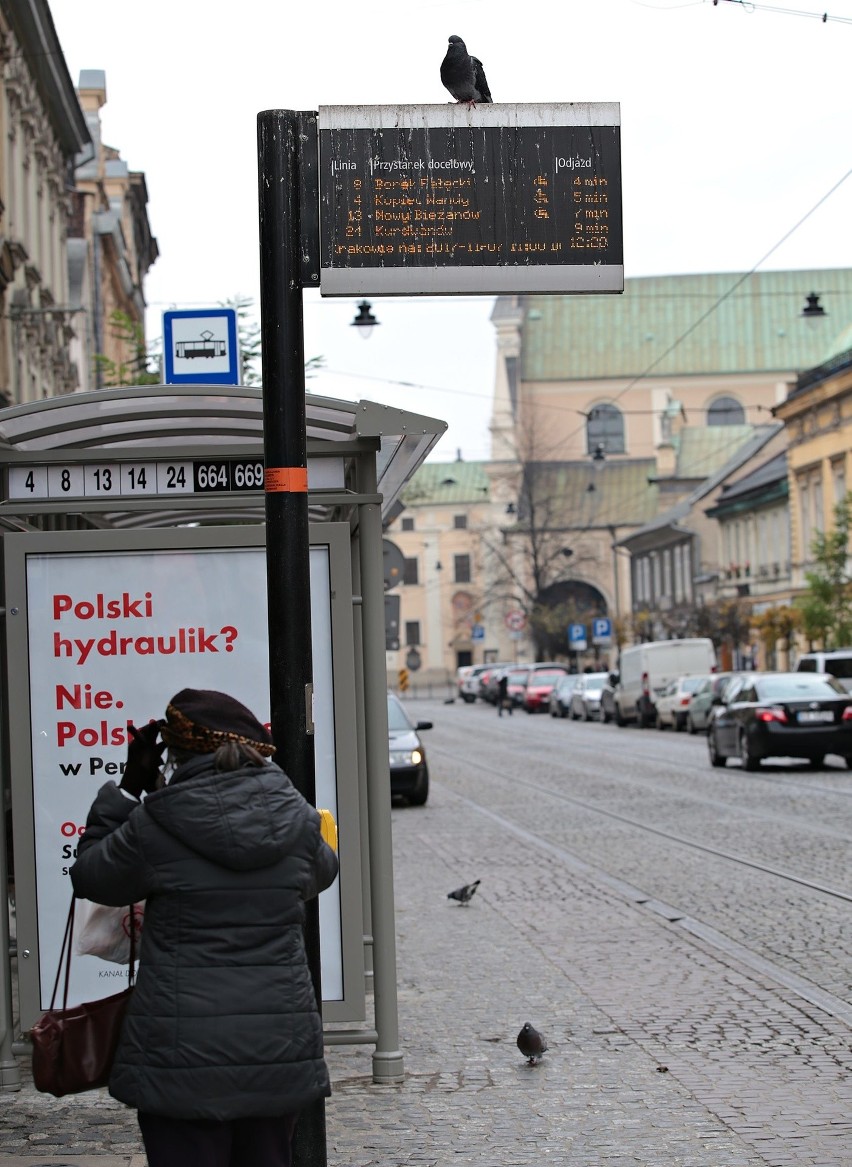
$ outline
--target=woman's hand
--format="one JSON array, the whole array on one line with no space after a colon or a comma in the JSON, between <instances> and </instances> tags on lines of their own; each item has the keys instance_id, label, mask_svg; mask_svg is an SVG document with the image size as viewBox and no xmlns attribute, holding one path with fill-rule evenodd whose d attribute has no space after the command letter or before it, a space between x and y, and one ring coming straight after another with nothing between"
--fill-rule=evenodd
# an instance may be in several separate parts
<instances>
[{"instance_id":1,"label":"woman's hand","mask_svg":"<svg viewBox=\"0 0 852 1167\"><path fill-rule=\"evenodd\" d=\"M160 778L160 771L165 743L157 740L163 721L151 722L140 729L132 725L128 726L129 736L127 759L119 787L139 799L143 792L150 793L158 787Z\"/></svg>"}]
</instances>

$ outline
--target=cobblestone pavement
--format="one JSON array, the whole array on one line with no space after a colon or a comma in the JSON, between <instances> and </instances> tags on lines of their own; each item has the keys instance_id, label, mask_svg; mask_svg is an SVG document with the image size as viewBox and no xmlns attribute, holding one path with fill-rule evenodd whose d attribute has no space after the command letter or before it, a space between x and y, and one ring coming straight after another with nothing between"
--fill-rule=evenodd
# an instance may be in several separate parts
<instances>
[{"instance_id":1,"label":"cobblestone pavement","mask_svg":"<svg viewBox=\"0 0 852 1167\"><path fill-rule=\"evenodd\" d=\"M539 846L533 834L507 830L501 821L525 810L552 817L551 805L535 806L523 791L502 800L495 818L481 812L467 793L470 776L438 760L445 739L438 724L432 753L433 791L427 807L394 809L394 831L401 1035L407 1081L398 1087L372 1085L370 1047L335 1047L327 1051L335 1090L327 1109L329 1167L450 1167L530 1167L541 1162L579 1167L845 1167L852 1161L850 1028L764 975L760 975ZM133 1115L102 1092L60 1102L38 1095L27 1082L21 1092L0 1094L0 1167L60 1164L145 1167ZM529 1068L515 1047L515 1036L526 1019L547 1033L551 1047L540 1066ZM477 896L466 908L447 900L446 891L475 877L482 880Z\"/></svg>"}]
</instances>

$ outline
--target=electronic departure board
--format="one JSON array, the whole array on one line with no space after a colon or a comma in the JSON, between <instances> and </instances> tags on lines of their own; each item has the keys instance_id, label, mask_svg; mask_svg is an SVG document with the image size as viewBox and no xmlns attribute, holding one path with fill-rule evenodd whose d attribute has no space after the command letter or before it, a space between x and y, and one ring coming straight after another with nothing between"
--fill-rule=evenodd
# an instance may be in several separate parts
<instances>
[{"instance_id":1,"label":"electronic departure board","mask_svg":"<svg viewBox=\"0 0 852 1167\"><path fill-rule=\"evenodd\" d=\"M615 103L534 105L324 107L319 110L320 290L326 295L623 291L623 262L619 106Z\"/></svg>"}]
</instances>

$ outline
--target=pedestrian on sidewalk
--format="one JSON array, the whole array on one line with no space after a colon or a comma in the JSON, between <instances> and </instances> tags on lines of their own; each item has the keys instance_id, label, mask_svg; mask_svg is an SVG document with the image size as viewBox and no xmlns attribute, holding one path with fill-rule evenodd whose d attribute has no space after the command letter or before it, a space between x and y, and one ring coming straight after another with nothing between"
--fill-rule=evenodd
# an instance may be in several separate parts
<instances>
[{"instance_id":1,"label":"pedestrian on sidewalk","mask_svg":"<svg viewBox=\"0 0 852 1167\"><path fill-rule=\"evenodd\" d=\"M499 678L497 688L498 694L497 698L498 716L502 717L504 709L508 711L509 715L513 713L512 703L508 696L508 676L506 672L502 672Z\"/></svg>"},{"instance_id":2,"label":"pedestrian on sidewalk","mask_svg":"<svg viewBox=\"0 0 852 1167\"><path fill-rule=\"evenodd\" d=\"M320 834L320 817L271 758L274 748L268 731L243 704L223 693L185 688L168 703L165 719L132 731L121 784L105 783L93 801L71 876L76 895L116 907L146 899L139 969L109 1083L110 1094L136 1109L150 1167L291 1167L291 1137L300 1110L330 1093L320 1016L304 946L305 903L333 882L338 870L337 856ZM167 750L168 782L161 772L163 750Z\"/></svg>"}]
</instances>

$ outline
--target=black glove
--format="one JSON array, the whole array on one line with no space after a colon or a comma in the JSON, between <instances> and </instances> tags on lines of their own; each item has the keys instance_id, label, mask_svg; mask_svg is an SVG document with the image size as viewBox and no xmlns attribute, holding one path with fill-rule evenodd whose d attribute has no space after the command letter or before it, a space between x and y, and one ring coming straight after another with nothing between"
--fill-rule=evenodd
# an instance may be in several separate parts
<instances>
[{"instance_id":1,"label":"black glove","mask_svg":"<svg viewBox=\"0 0 852 1167\"><path fill-rule=\"evenodd\" d=\"M143 791L149 793L156 789L160 783L160 771L165 743L157 740L163 721L149 723L140 729L132 725L128 726L129 736L127 759L119 786L138 799Z\"/></svg>"}]
</instances>

